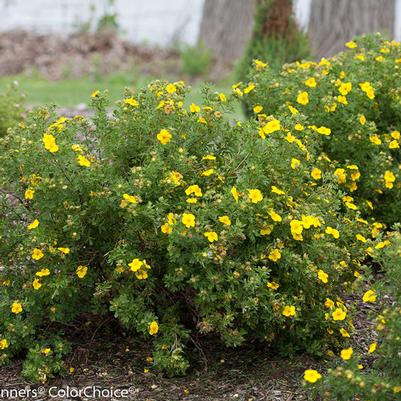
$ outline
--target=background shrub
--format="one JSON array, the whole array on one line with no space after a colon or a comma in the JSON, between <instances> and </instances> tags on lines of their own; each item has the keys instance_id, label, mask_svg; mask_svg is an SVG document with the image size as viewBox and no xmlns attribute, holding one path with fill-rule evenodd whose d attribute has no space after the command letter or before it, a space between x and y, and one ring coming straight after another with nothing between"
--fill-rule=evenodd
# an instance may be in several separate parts
<instances>
[{"instance_id":1,"label":"background shrub","mask_svg":"<svg viewBox=\"0 0 401 401\"><path fill-rule=\"evenodd\" d=\"M335 368L328 371L321 380L314 387L328 399L343 401L355 398L366 399L374 401L384 401L399 400L401 392L401 365L400 346L401 340L400 336L401 330L401 276L400 272L401 258L401 235L397 232L391 234L389 239L391 246L385 248L385 251L378 255L377 260L386 272L386 277L380 284L376 284L378 295L378 302L381 307L375 310L373 317L375 324L374 330L378 333L378 340L368 345L361 350L354 352L349 360L343 361Z\"/></svg>"},{"instance_id":2,"label":"background shrub","mask_svg":"<svg viewBox=\"0 0 401 401\"><path fill-rule=\"evenodd\" d=\"M348 50L330 59L323 59L319 62L299 62L287 65L278 73L272 69L255 62L250 85L255 89L244 94L245 100L256 114L275 114L289 108L296 117L300 125L292 127L297 136L303 138L310 133L302 127L316 127L325 126L331 130L320 132L315 129L313 135L320 138L318 152L324 154L340 163L338 172L340 185L365 202L366 213L371 213L389 224L399 221L399 209L401 205L400 156L400 94L399 89L401 80L400 69L401 55L399 43L387 41L378 34L373 36L361 37L347 44ZM359 172L355 174L357 166Z\"/></svg>"},{"instance_id":3,"label":"background shrub","mask_svg":"<svg viewBox=\"0 0 401 401\"><path fill-rule=\"evenodd\" d=\"M185 46L180 49L180 55L182 62L182 69L183 73L193 77L203 76L208 74L211 64L212 58L210 49L206 48L201 42L195 46Z\"/></svg>"},{"instance_id":4,"label":"background shrub","mask_svg":"<svg viewBox=\"0 0 401 401\"><path fill-rule=\"evenodd\" d=\"M291 0L280 1L276 0L258 0L254 29L252 37L248 45L244 55L237 67L237 75L239 81L248 81L253 60L260 60L267 63L274 70L280 70L282 66L286 63L304 59L310 56L308 40L305 34L298 28L293 15L293 8ZM245 107L245 110L249 117L252 115L252 109Z\"/></svg>"},{"instance_id":5,"label":"background shrub","mask_svg":"<svg viewBox=\"0 0 401 401\"><path fill-rule=\"evenodd\" d=\"M61 346L63 325L112 313L126 329L153 341L154 367L172 373L183 373L189 365L184 351L189 337L197 332L218 335L226 346L235 346L257 339L286 353L302 350L318 355L340 346L343 340L341 329L352 331L351 313L340 296L356 284L363 269L361 263L374 247L378 223L361 219L359 210L345 206L343 189L339 191L337 180L330 171L318 174L319 159L313 158L315 143L312 127L303 141L290 134L298 116L284 113L277 119L260 115L259 121L231 123L223 115L232 102L226 95L205 89L203 105L190 104L189 112L183 107L186 89L182 82L170 83L157 81L135 94L128 92L110 117L106 95L96 91L91 95L95 116L90 121L78 115L71 119L57 116L52 109L43 108L30 113L26 121L1 140L0 171L1 204L0 281L0 360L5 364L13 355L29 351L23 372L32 379L45 381L52 371L60 371L60 359L69 345Z\"/></svg>"}]
</instances>

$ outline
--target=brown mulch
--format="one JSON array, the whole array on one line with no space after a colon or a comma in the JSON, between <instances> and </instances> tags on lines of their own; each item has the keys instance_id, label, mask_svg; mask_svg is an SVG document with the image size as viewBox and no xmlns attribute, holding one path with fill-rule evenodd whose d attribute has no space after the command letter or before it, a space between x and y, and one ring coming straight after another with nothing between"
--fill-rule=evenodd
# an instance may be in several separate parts
<instances>
[{"instance_id":1,"label":"brown mulch","mask_svg":"<svg viewBox=\"0 0 401 401\"><path fill-rule=\"evenodd\" d=\"M67 386L80 389L95 386L99 389L113 388L128 389L129 395L122 400L135 401L196 401L218 401L222 400L249 401L307 401L302 384L302 374L305 368L316 365L316 361L304 356L295 357L291 359L274 356L266 349L249 346L243 348L228 350L217 344L207 344L203 349L204 353L201 357L192 351L193 356L192 367L184 377L176 377L170 378L153 372L146 362L146 357L150 354L145 343L120 335L113 338L109 335L100 334L95 340L89 340L85 343L80 342L67 361L67 367L74 367L75 372L64 377L51 379L44 387L48 392L49 387L66 388ZM24 388L28 386L39 388L21 377L21 362L16 362L11 365L0 368L0 389ZM66 400L75 399L83 401L87 398L51 398L46 392L39 400ZM144 373L144 368L149 368L150 372ZM201 361L196 363L195 358Z\"/></svg>"},{"instance_id":2,"label":"brown mulch","mask_svg":"<svg viewBox=\"0 0 401 401\"><path fill-rule=\"evenodd\" d=\"M177 51L171 49L149 48L131 43L122 39L115 31L111 30L94 33L78 33L65 37L58 35L46 35L20 30L0 33L0 75L10 75L28 72L38 73L45 78L53 80L65 78L78 78L92 74L107 74L115 71L134 70L138 72L151 75L163 73L167 75L177 73L180 69L180 58Z\"/></svg>"}]
</instances>

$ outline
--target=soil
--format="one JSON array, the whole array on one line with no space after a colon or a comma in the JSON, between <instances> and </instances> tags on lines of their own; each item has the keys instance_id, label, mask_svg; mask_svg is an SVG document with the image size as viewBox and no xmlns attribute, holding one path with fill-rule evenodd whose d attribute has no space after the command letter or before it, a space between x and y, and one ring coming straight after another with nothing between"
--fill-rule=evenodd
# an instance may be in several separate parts
<instances>
[{"instance_id":1,"label":"soil","mask_svg":"<svg viewBox=\"0 0 401 401\"><path fill-rule=\"evenodd\" d=\"M20 30L0 33L0 75L10 75L24 73L37 73L45 78L52 80L67 78L73 79L93 74L104 75L115 71L134 70L142 74L152 75L161 74L176 74L181 70L179 53L172 49L151 48L133 44L124 40L113 30L106 30L96 33L77 33L66 37L58 35L46 35Z\"/></svg>"}]
</instances>

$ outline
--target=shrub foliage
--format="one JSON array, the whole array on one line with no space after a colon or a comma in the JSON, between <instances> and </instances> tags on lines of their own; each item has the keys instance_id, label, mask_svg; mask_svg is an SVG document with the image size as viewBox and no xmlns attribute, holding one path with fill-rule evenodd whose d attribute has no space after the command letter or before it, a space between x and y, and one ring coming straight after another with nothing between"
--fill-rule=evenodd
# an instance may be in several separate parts
<instances>
[{"instance_id":1,"label":"shrub foliage","mask_svg":"<svg viewBox=\"0 0 401 401\"><path fill-rule=\"evenodd\" d=\"M363 302L377 302L382 305L373 314L374 330L378 335L377 340L354 351L351 347L340 353L337 359L337 367L331 369L319 380L315 386L318 391L324 394L325 398L346 401L354 398L367 399L374 401L386 401L399 400L401 392L401 367L400 346L401 340L400 336L401 330L401 276L400 272L401 258L401 237L399 232L395 232L388 237L392 244L378 257L377 261L386 272L386 277L381 284L376 284L377 290L368 290L361 297Z\"/></svg>"},{"instance_id":2,"label":"shrub foliage","mask_svg":"<svg viewBox=\"0 0 401 401\"><path fill-rule=\"evenodd\" d=\"M308 127L312 129L313 136L320 136L318 151L339 162L337 173L339 184L347 191L353 193L360 201L365 213L369 213L390 224L399 221L399 210L401 205L400 154L400 138L401 122L400 89L401 77L400 68L401 58L400 43L388 41L378 35L358 38L346 44L348 50L329 59L323 59L319 62L299 62L284 65L280 73L255 60L250 84L246 87L255 88L244 99L257 115L286 113L289 109L299 124L293 128L301 139L308 136L311 131L303 128ZM318 131L319 126L325 126L330 130Z\"/></svg>"},{"instance_id":3,"label":"shrub foliage","mask_svg":"<svg viewBox=\"0 0 401 401\"><path fill-rule=\"evenodd\" d=\"M255 339L287 353L303 349L317 355L340 346L343 338L341 330L353 331L351 316L341 296L358 282L366 255L373 252L382 224L361 218L361 211L347 194L348 187L338 184L333 164L314 156L319 145L315 128L307 125L305 115L282 111L277 117L259 115L259 121L231 122L225 117L232 100L225 95L205 89L203 106L192 104L187 111L183 106L187 90L182 82L170 83L157 81L138 93L127 93L110 116L106 95L97 91L92 94L93 117L89 120L81 116L70 118L57 116L52 109L42 108L28 114L26 121L1 140L0 172L1 204L0 236L0 362L5 363L20 352L28 352L23 372L32 379L44 381L54 373L63 370L62 359L70 347L63 335L65 325L111 314L127 329L153 342L154 368L173 373L182 373L189 367L186 352L189 338L197 333L218 335L226 346L236 346ZM302 136L292 135L294 126L302 122L305 126ZM324 171L318 167L326 164L331 166Z\"/></svg>"}]
</instances>

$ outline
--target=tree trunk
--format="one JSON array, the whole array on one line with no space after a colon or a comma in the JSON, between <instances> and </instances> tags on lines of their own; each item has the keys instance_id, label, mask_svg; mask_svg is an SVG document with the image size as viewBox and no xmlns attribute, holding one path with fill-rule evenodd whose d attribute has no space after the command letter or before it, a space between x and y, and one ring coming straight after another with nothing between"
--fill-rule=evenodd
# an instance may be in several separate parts
<instances>
[{"instance_id":1,"label":"tree trunk","mask_svg":"<svg viewBox=\"0 0 401 401\"><path fill-rule=\"evenodd\" d=\"M211 49L215 60L217 69L221 68L225 65L229 65L241 57L251 36L253 28L256 5L256 0L204 0L203 14L200 29L199 41L205 44L205 46Z\"/></svg>"},{"instance_id":2,"label":"tree trunk","mask_svg":"<svg viewBox=\"0 0 401 401\"><path fill-rule=\"evenodd\" d=\"M311 46L313 54L317 57L331 56L344 48L344 44L355 36L369 33L380 32L392 38L394 30L395 0L312 0L311 11L309 26L309 36L311 40Z\"/></svg>"}]
</instances>

